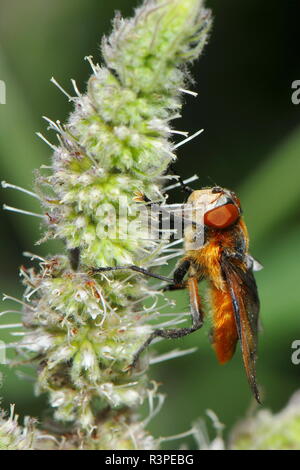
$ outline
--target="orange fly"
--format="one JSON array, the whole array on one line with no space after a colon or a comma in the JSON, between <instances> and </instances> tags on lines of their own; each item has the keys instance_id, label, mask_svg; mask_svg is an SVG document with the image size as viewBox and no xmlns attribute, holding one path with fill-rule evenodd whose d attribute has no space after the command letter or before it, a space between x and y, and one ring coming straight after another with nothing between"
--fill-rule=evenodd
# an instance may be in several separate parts
<instances>
[{"instance_id":1,"label":"orange fly","mask_svg":"<svg viewBox=\"0 0 300 470\"><path fill-rule=\"evenodd\" d=\"M183 275L188 274L187 285L189 289L191 302L202 321L203 313L200 298L198 294L198 282L203 279L208 280L213 314L213 327L212 342L219 362L223 364L231 359L235 351L237 341L240 340L244 364L249 384L257 401L260 402L256 379L255 363L257 352L257 338L259 307L259 301L256 284L252 271L260 269L260 264L248 253L249 241L248 232L241 214L240 201L233 192L219 187L213 188L193 191L187 202L193 206L201 206L206 208L204 214L204 237L203 244L199 249L194 249L194 243L197 236L197 226L190 225L185 234L185 254L174 273L174 287L183 281Z\"/></svg>"},{"instance_id":2,"label":"orange fly","mask_svg":"<svg viewBox=\"0 0 300 470\"><path fill-rule=\"evenodd\" d=\"M253 271L262 268L248 252L249 241L247 229L242 217L240 202L234 192L218 187L191 191L187 203L192 213L191 221L201 208L203 220L202 224L192 223L185 229L184 239L185 255L179 262L171 279L158 275L135 265L98 268L94 272L111 271L122 269L130 269L155 278L163 280L170 284L164 290L174 290L187 288L189 292L192 321L192 327L167 329L155 329L143 346L135 353L134 366L140 354L156 336L167 338L179 338L191 333L202 327L204 318L204 314L198 290L198 283L204 279L208 281L211 298L213 317L213 327L212 342L219 362L223 364L231 359L235 351L238 340L240 340L244 364L248 381L256 400L260 403L259 393L256 381L257 332L258 328L259 300ZM203 242L196 244L200 234Z\"/></svg>"}]
</instances>

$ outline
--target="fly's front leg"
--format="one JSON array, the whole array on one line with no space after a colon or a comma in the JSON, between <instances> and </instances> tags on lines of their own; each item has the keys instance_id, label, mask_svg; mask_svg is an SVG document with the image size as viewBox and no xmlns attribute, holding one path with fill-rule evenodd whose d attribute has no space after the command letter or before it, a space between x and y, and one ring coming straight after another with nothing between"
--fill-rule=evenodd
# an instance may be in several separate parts
<instances>
[{"instance_id":1,"label":"fly's front leg","mask_svg":"<svg viewBox=\"0 0 300 470\"><path fill-rule=\"evenodd\" d=\"M163 288L163 291L171 291L184 289L188 287L187 285L187 281L183 280L188 271L190 267L190 260L186 258L186 259L181 260L179 264L175 270L173 274L173 283L168 285Z\"/></svg>"},{"instance_id":2,"label":"fly's front leg","mask_svg":"<svg viewBox=\"0 0 300 470\"><path fill-rule=\"evenodd\" d=\"M161 280L170 283L170 290L182 289L186 287L186 284L183 283L183 279L187 272L190 266L190 261L187 259L183 259L180 263L176 270L174 272L173 279L157 274L153 273L146 269L135 265L108 267L92 268L92 273L111 272L121 270L131 270L153 278ZM169 290L169 286L165 286L164 290Z\"/></svg>"},{"instance_id":3,"label":"fly's front leg","mask_svg":"<svg viewBox=\"0 0 300 470\"><path fill-rule=\"evenodd\" d=\"M173 281L172 279L153 273L146 269L135 265L129 265L125 266L106 267L96 268L92 268L92 272L94 273L109 272L120 270L131 270L153 278L157 279L170 283L174 282Z\"/></svg>"},{"instance_id":4,"label":"fly's front leg","mask_svg":"<svg viewBox=\"0 0 300 470\"><path fill-rule=\"evenodd\" d=\"M191 264L191 261L187 258L183 258L178 265L174 272L173 277L174 285L178 285L182 284L183 280L185 276L188 272Z\"/></svg>"},{"instance_id":5,"label":"fly's front leg","mask_svg":"<svg viewBox=\"0 0 300 470\"><path fill-rule=\"evenodd\" d=\"M165 286L162 288L163 292L171 291L182 290L187 288L187 281L185 281L180 284L169 284L166 286Z\"/></svg>"},{"instance_id":6,"label":"fly's front leg","mask_svg":"<svg viewBox=\"0 0 300 470\"><path fill-rule=\"evenodd\" d=\"M194 193L194 189L188 186L182 178L181 176L178 177L178 185L183 192L185 192L186 196L189 196L193 191ZM174 162L170 164L168 168L168 172L170 172L174 174L175 176Z\"/></svg>"}]
</instances>

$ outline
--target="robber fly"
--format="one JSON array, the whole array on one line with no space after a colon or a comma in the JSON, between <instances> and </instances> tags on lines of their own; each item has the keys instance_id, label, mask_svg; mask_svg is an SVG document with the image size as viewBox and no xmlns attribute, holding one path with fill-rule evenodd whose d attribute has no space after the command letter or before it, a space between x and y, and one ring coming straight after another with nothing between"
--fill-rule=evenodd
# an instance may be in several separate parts
<instances>
[{"instance_id":1,"label":"robber fly","mask_svg":"<svg viewBox=\"0 0 300 470\"><path fill-rule=\"evenodd\" d=\"M204 313L198 289L198 283L202 280L207 279L211 298L213 323L212 343L218 359L221 364L225 363L231 359L235 351L238 340L240 340L244 364L249 384L256 400L260 402L256 378L257 331L258 327L259 301L256 284L253 274L254 269L258 271L261 267L248 252L249 239L247 229L242 217L240 201L232 191L218 187L191 191L187 203L192 208L192 212L204 207L202 224L193 223L188 226L184 235L184 255L177 265L172 279L164 277L137 266L120 266L94 269L96 272L123 269L131 269L140 273L163 280L170 284L164 290L187 289L189 293L192 322L192 327L167 329L155 329L142 347L136 352L134 366L140 354L157 335L164 338L178 338L190 334L203 326ZM200 232L203 236L203 243L198 246L194 244Z\"/></svg>"}]
</instances>

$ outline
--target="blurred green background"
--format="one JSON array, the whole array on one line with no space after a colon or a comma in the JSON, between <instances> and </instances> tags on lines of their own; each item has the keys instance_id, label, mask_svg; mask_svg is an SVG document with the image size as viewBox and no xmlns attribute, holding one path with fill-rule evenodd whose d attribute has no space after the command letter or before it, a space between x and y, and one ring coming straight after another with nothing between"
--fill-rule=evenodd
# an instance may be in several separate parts
<instances>
[{"instance_id":1,"label":"blurred green background","mask_svg":"<svg viewBox=\"0 0 300 470\"><path fill-rule=\"evenodd\" d=\"M213 0L206 2L213 10L215 20L210 42L202 59L191 68L199 98L187 97L182 119L176 122L178 129L193 132L203 127L205 131L198 139L179 149L179 158L176 169L184 178L199 173L199 185L204 186L214 183L236 190L240 196L251 237L251 251L265 266L256 276L260 291L262 328L259 351L258 374L264 397L264 405L275 411L280 409L300 384L300 367L291 363L291 343L300 337L300 243L299 205L300 201L300 106L291 104L292 82L300 78L299 43L299 22L300 6L298 1L228 0L224 2ZM103 33L108 33L115 10L121 10L124 15L131 14L137 0L51 0L0 0L0 79L5 81L7 89L7 104L0 106L0 155L1 179L31 188L34 169L50 162L51 152L36 136L35 131L43 131L52 141L41 115L64 121L72 106L49 81L52 74L67 90L71 90L70 78L76 79L79 89L84 90L90 71L83 57L91 54L99 61L98 45ZM160 343L160 351L168 351L172 347L198 347L197 353L152 367L151 376L162 382L161 390L168 398L159 416L150 425L156 436L173 434L186 430L197 417L203 416L207 408L214 410L228 429L246 413L251 401L239 351L229 364L219 366L209 345L207 328L183 340ZM21 256L24 250L46 254L59 249L53 242L36 248L33 243L40 238L39 219L1 212L1 291L13 295L21 295L22 288L18 282L18 266L27 261ZM33 397L33 384L15 376L7 367L0 365L4 380L0 393L4 407L16 402L18 413L42 416L46 397ZM38 204L31 198L11 190L1 190L1 201L29 210L38 210ZM188 299L184 292L173 295L178 301L178 310L188 309ZM1 323L18 321L18 315L0 317ZM13 338L0 328L0 338L10 342ZM172 198L178 202L182 200L182 193L173 191ZM2 310L14 305L6 302Z\"/></svg>"}]
</instances>

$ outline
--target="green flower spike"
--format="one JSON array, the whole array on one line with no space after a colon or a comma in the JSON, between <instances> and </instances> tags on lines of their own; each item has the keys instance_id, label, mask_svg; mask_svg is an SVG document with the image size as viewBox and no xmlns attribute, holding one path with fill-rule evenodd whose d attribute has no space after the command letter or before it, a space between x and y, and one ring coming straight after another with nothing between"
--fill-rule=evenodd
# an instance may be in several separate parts
<instances>
[{"instance_id":1,"label":"green flower spike","mask_svg":"<svg viewBox=\"0 0 300 470\"><path fill-rule=\"evenodd\" d=\"M18 416L14 414L14 406L11 406L10 415L9 417L6 417L4 413L0 411L0 450L28 450L33 448L34 434L34 421L28 418L25 418L24 424L23 428L18 425Z\"/></svg>"},{"instance_id":2,"label":"green flower spike","mask_svg":"<svg viewBox=\"0 0 300 470\"><path fill-rule=\"evenodd\" d=\"M286 407L277 414L273 414L268 410L264 409L259 411L253 416L245 420L238 424L231 434L230 445L230 449L245 450L243 449L254 450L300 450L300 391L297 391L291 398Z\"/></svg>"},{"instance_id":3,"label":"green flower spike","mask_svg":"<svg viewBox=\"0 0 300 470\"><path fill-rule=\"evenodd\" d=\"M199 56L206 42L211 21L209 11L203 8L203 0L146 0L131 20L123 20L119 15L115 18L112 35L102 40L103 65L95 64L88 58L92 68L86 94L81 94L73 80L76 97L69 97L75 108L65 125L45 119L58 136L58 145L51 145L54 151L51 173L37 175L37 192L43 203L48 230L44 239L53 237L64 241L68 253L41 260L39 269L20 269L26 286L24 317L25 335L16 348L38 363L36 393L47 392L57 426L60 422L64 448L101 449L147 449L157 447L158 443L145 430L146 421L141 422L136 410L146 399L160 407L162 399L146 376L147 362L145 355L135 369L130 368L135 353L147 339L154 328L150 321L160 313L156 300L161 294L141 274L125 271L94 274L92 268L128 265L156 268L177 255L176 246L170 245L168 232L161 238L148 239L145 224L140 224L141 194L158 204L165 202L163 183L172 178L167 172L170 163L176 158L170 137L177 132L172 130L171 121L180 115L181 99L187 85L186 65ZM152 307L142 308L144 298L153 298ZM44 437L44 447L55 446L55 441ZM63 435L67 425L67 437Z\"/></svg>"}]
</instances>

